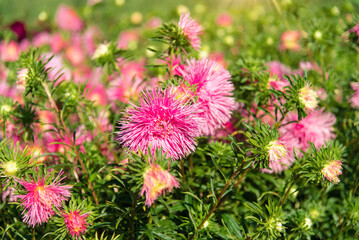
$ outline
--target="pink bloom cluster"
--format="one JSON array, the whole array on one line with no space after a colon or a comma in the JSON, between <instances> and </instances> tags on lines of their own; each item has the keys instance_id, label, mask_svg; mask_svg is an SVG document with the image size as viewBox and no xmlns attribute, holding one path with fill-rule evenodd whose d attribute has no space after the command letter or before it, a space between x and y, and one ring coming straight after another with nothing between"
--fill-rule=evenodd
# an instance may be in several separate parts
<instances>
[{"instance_id":1,"label":"pink bloom cluster","mask_svg":"<svg viewBox=\"0 0 359 240\"><path fill-rule=\"evenodd\" d=\"M68 199L71 195L69 190L73 186L66 185L62 185L61 181L65 178L60 178L63 173L62 169L50 185L46 185L46 181L50 174L42 178L38 178L38 181L33 180L29 182L20 179L16 180L23 186L28 193L24 195L15 196L23 200L21 205L25 208L23 212L23 221L27 223L30 226L40 225L45 222L51 217L55 214L54 208L58 209L62 208L62 202Z\"/></svg>"},{"instance_id":2,"label":"pink bloom cluster","mask_svg":"<svg viewBox=\"0 0 359 240\"><path fill-rule=\"evenodd\" d=\"M339 160L335 161L331 161L327 164L324 167L321 171L323 175L323 179L324 177L326 178L331 182L336 184L340 182L340 180L338 176L342 174L342 170L341 172L342 166L342 162Z\"/></svg>"},{"instance_id":3,"label":"pink bloom cluster","mask_svg":"<svg viewBox=\"0 0 359 240\"><path fill-rule=\"evenodd\" d=\"M152 164L144 173L144 180L143 187L141 191L141 197L144 193L146 197L146 204L147 206L151 206L157 198L159 196L162 194L164 195L167 189L170 193L174 187L177 188L179 187L179 184L176 178L171 175L168 171L162 169L159 165L155 164Z\"/></svg>"},{"instance_id":4,"label":"pink bloom cluster","mask_svg":"<svg viewBox=\"0 0 359 240\"><path fill-rule=\"evenodd\" d=\"M282 158L275 162L273 161L269 163L270 170L266 169L265 172L274 172L278 173L286 169L291 166L294 161L295 161L293 151L295 151L298 156L302 155L299 149L305 151L310 147L309 141L313 143L317 147L324 146L325 142L335 138L334 130L333 126L336 120L335 116L331 113L326 112L322 109L313 111L300 121L296 122L298 118L297 113L292 113L288 114L282 124L288 124L279 128L280 138L288 150L288 155Z\"/></svg>"}]
</instances>

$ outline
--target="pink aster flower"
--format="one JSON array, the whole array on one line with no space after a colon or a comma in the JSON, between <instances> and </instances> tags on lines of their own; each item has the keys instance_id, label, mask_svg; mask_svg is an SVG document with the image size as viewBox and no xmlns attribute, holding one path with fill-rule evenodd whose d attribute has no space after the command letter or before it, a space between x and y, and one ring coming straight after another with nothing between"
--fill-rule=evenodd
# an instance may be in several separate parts
<instances>
[{"instance_id":1,"label":"pink aster flower","mask_svg":"<svg viewBox=\"0 0 359 240\"><path fill-rule=\"evenodd\" d=\"M331 161L325 165L321 172L323 175L323 179L326 178L331 182L336 184L340 182L340 180L338 176L342 174L341 170L342 168L342 163L339 159L338 161Z\"/></svg>"},{"instance_id":2,"label":"pink aster flower","mask_svg":"<svg viewBox=\"0 0 359 240\"><path fill-rule=\"evenodd\" d=\"M87 224L86 219L90 214L90 213L81 214L81 211L77 210L74 211L70 211L69 213L65 213L63 214L64 218L64 222L66 226L68 231L71 235L73 237L77 238L79 237L87 231L88 222Z\"/></svg>"},{"instance_id":3,"label":"pink aster flower","mask_svg":"<svg viewBox=\"0 0 359 240\"><path fill-rule=\"evenodd\" d=\"M179 188L179 184L176 178L169 173L168 171L164 170L158 165L155 164L148 168L143 175L144 177L144 182L143 187L141 191L141 197L145 192L146 200L145 204L149 207L152 205L159 195L163 194L164 196L166 189L167 191L172 192L173 187L178 188Z\"/></svg>"},{"instance_id":4,"label":"pink aster flower","mask_svg":"<svg viewBox=\"0 0 359 240\"><path fill-rule=\"evenodd\" d=\"M20 195L16 196L23 200L21 204L25 208L23 212L23 221L29 225L34 227L37 224L41 225L43 222L47 222L47 220L55 214L53 207L60 209L62 206L62 202L66 200L72 195L69 190L73 186L66 185L62 185L61 181L66 177L60 178L63 173L62 169L56 178L52 182L51 184L46 184L46 180L50 175L50 173L42 178L38 178L37 181L33 180L29 182L20 179L16 180L25 188L28 193L24 195Z\"/></svg>"},{"instance_id":5,"label":"pink aster flower","mask_svg":"<svg viewBox=\"0 0 359 240\"><path fill-rule=\"evenodd\" d=\"M201 42L201 38L197 37L203 33L203 29L201 25L195 20L190 17L190 13L182 13L178 24L184 35L188 38L191 45L195 50L199 50Z\"/></svg>"},{"instance_id":6,"label":"pink aster flower","mask_svg":"<svg viewBox=\"0 0 359 240\"><path fill-rule=\"evenodd\" d=\"M81 31L84 25L81 19L78 15L75 10L65 5L61 5L58 10L56 16L56 23L60 29L66 30L69 31Z\"/></svg>"},{"instance_id":7,"label":"pink aster flower","mask_svg":"<svg viewBox=\"0 0 359 240\"><path fill-rule=\"evenodd\" d=\"M157 148L162 148L165 153L170 157L174 159L180 159L195 150L196 143L194 138L199 136L199 128L203 120L196 114L199 110L197 105L186 105L182 99L178 99L171 89L163 90L154 90L145 92L141 98L140 96L139 102L140 106L133 105L126 110L125 118L121 123L119 134L119 140L124 146L136 151L140 150L146 154L149 146L153 155Z\"/></svg>"},{"instance_id":8,"label":"pink aster flower","mask_svg":"<svg viewBox=\"0 0 359 240\"><path fill-rule=\"evenodd\" d=\"M208 135L214 135L216 130L220 128L231 119L231 111L235 109L235 102L232 91L234 90L234 86L230 80L231 76L229 72L216 62L212 60L204 59L197 60L193 59L187 61L187 65L184 66L184 69L179 69L179 71L184 79L184 80L188 82L190 86L194 86L196 89L196 94L198 98L197 102L199 105L202 112L198 114L206 121L201 130L201 134Z\"/></svg>"},{"instance_id":9,"label":"pink aster flower","mask_svg":"<svg viewBox=\"0 0 359 240\"><path fill-rule=\"evenodd\" d=\"M232 18L229 14L225 13L220 14L217 18L216 21L217 26L223 27L227 27L231 25L232 23Z\"/></svg>"},{"instance_id":10,"label":"pink aster flower","mask_svg":"<svg viewBox=\"0 0 359 240\"><path fill-rule=\"evenodd\" d=\"M325 113L323 109L312 112L300 121L298 123L294 122L284 126L279 129L279 131L282 136L286 136L286 138L293 138L298 140L298 145L294 147L302 149L305 152L309 147L309 141L314 143L315 147L321 147L325 142L330 140L335 137L334 130L333 126L336 120L335 116L332 113L326 112ZM288 114L283 123L286 123L297 120L297 114L293 113Z\"/></svg>"},{"instance_id":11,"label":"pink aster flower","mask_svg":"<svg viewBox=\"0 0 359 240\"><path fill-rule=\"evenodd\" d=\"M12 62L17 61L20 54L20 50L19 45L18 43L14 41L11 41L7 43L5 42L1 42L0 45L0 60Z\"/></svg>"}]
</instances>

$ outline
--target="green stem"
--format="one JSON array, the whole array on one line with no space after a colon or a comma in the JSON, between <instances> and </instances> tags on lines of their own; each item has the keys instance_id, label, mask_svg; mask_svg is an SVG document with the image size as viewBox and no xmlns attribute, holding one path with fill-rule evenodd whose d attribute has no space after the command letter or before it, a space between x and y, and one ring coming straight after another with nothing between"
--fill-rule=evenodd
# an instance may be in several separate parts
<instances>
[{"instance_id":1,"label":"green stem","mask_svg":"<svg viewBox=\"0 0 359 240\"><path fill-rule=\"evenodd\" d=\"M137 202L138 198L138 193L137 191L134 195L134 201L131 209L131 213L130 230L130 240L133 240L134 239L135 225L134 220L136 209Z\"/></svg>"},{"instance_id":2,"label":"green stem","mask_svg":"<svg viewBox=\"0 0 359 240\"><path fill-rule=\"evenodd\" d=\"M291 189L296 181L299 179L300 175L297 175L293 181L285 194L283 199L282 200L280 204L280 206L284 206L283 205L289 194Z\"/></svg>"},{"instance_id":3,"label":"green stem","mask_svg":"<svg viewBox=\"0 0 359 240\"><path fill-rule=\"evenodd\" d=\"M216 209L217 209L218 206L220 206L221 202L222 199L224 194L234 179L237 177L241 170L243 170L244 164L244 160L241 165L237 170L231 177L227 182L223 189L222 190L216 202L197 228L195 232L191 237L190 240L194 239L194 238L199 230L200 231L203 226L205 223Z\"/></svg>"}]
</instances>

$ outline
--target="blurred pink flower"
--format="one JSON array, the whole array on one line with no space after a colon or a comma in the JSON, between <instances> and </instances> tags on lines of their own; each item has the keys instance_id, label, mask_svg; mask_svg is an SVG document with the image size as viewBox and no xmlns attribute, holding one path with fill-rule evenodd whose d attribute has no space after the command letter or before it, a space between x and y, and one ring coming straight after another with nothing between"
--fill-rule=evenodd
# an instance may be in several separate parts
<instances>
[{"instance_id":1,"label":"blurred pink flower","mask_svg":"<svg viewBox=\"0 0 359 240\"><path fill-rule=\"evenodd\" d=\"M350 100L351 105L354 109L355 108L359 107L359 82L352 82L351 85L351 87L354 91L354 93Z\"/></svg>"},{"instance_id":2,"label":"blurred pink flower","mask_svg":"<svg viewBox=\"0 0 359 240\"><path fill-rule=\"evenodd\" d=\"M67 43L63 38L60 33L55 33L51 38L50 44L51 48L51 51L54 53L58 53L63 49L66 47Z\"/></svg>"},{"instance_id":3,"label":"blurred pink flower","mask_svg":"<svg viewBox=\"0 0 359 240\"><path fill-rule=\"evenodd\" d=\"M89 90L86 96L89 100L94 101L95 106L96 105L103 106L107 104L107 100L106 87L101 84L92 85L91 83L88 83L85 89Z\"/></svg>"},{"instance_id":4,"label":"blurred pink flower","mask_svg":"<svg viewBox=\"0 0 359 240\"><path fill-rule=\"evenodd\" d=\"M145 204L149 207L153 204L156 199L162 194L165 195L165 192L167 189L170 193L174 187L179 189L179 184L176 178L171 175L168 171L162 169L159 165L155 164L153 164L147 169L143 175L144 176L144 180L143 187L141 191L141 197L144 193L146 197L146 201Z\"/></svg>"},{"instance_id":5,"label":"blurred pink flower","mask_svg":"<svg viewBox=\"0 0 359 240\"><path fill-rule=\"evenodd\" d=\"M69 211L69 213L63 213L64 221L65 224L67 229L71 236L76 238L76 239L86 232L87 230L88 222L87 224L86 219L90 214L91 213L87 213L81 214L81 211L77 210L73 211Z\"/></svg>"},{"instance_id":6,"label":"blurred pink flower","mask_svg":"<svg viewBox=\"0 0 359 240\"><path fill-rule=\"evenodd\" d=\"M80 31L82 30L84 25L81 19L78 15L75 10L65 5L60 5L57 11L56 16L56 23L59 28L63 30L72 31Z\"/></svg>"},{"instance_id":7,"label":"blurred pink flower","mask_svg":"<svg viewBox=\"0 0 359 240\"><path fill-rule=\"evenodd\" d=\"M232 18L229 14L225 13L220 14L217 18L216 21L217 26L223 27L227 27L231 25L232 23Z\"/></svg>"},{"instance_id":8,"label":"blurred pink flower","mask_svg":"<svg viewBox=\"0 0 359 240\"><path fill-rule=\"evenodd\" d=\"M84 52L81 47L77 46L71 46L67 47L65 54L66 57L70 62L72 64L75 66L79 66L83 64L85 60L85 56Z\"/></svg>"},{"instance_id":9,"label":"blurred pink flower","mask_svg":"<svg viewBox=\"0 0 359 240\"><path fill-rule=\"evenodd\" d=\"M200 47L201 43L201 40L199 36L203 33L203 29L201 25L195 20L190 17L190 13L182 13L178 24L184 35L188 38L191 45L194 49L198 51Z\"/></svg>"},{"instance_id":10,"label":"blurred pink flower","mask_svg":"<svg viewBox=\"0 0 359 240\"><path fill-rule=\"evenodd\" d=\"M154 89L150 91L143 92L143 96L139 97L139 106L133 105L127 109L121 124L120 130L118 133L118 139L124 147L128 147L134 151L141 151L147 154L148 147L153 155L157 149L162 147L163 151L171 158L176 160L186 156L195 150L196 142L195 137L199 136L200 126L203 120L197 115L199 110L197 105L186 105L183 100L178 98L172 93L171 88L163 91Z\"/></svg>"},{"instance_id":11,"label":"blurred pink flower","mask_svg":"<svg viewBox=\"0 0 359 240\"><path fill-rule=\"evenodd\" d=\"M20 49L18 43L14 42L16 41L11 41L9 42L1 42L0 45L0 58L2 61L6 61L10 62L17 61L20 54Z\"/></svg>"},{"instance_id":12,"label":"blurred pink flower","mask_svg":"<svg viewBox=\"0 0 359 240\"><path fill-rule=\"evenodd\" d=\"M121 33L118 38L118 46L116 47L123 49L128 49L130 43L133 42L137 43L139 41L140 35L138 31L132 30L128 30Z\"/></svg>"},{"instance_id":13,"label":"blurred pink flower","mask_svg":"<svg viewBox=\"0 0 359 240\"><path fill-rule=\"evenodd\" d=\"M280 50L290 50L297 51L300 49L299 40L301 35L300 31L287 31L283 33L281 37L281 41Z\"/></svg>"},{"instance_id":14,"label":"blurred pink flower","mask_svg":"<svg viewBox=\"0 0 359 240\"><path fill-rule=\"evenodd\" d=\"M50 33L46 32L40 32L35 35L32 40L32 45L35 47L39 47L43 46L48 45L51 43L52 39L52 37Z\"/></svg>"},{"instance_id":15,"label":"blurred pink flower","mask_svg":"<svg viewBox=\"0 0 359 240\"><path fill-rule=\"evenodd\" d=\"M270 69L269 70L272 78L273 77L278 77L281 82L290 84L289 83L288 80L284 78L284 75L288 75L288 77L291 73L292 72L290 68L281 63L277 61L273 61L266 64L268 65Z\"/></svg>"},{"instance_id":16,"label":"blurred pink flower","mask_svg":"<svg viewBox=\"0 0 359 240\"><path fill-rule=\"evenodd\" d=\"M71 78L71 72L69 69L65 68L62 55L54 55L50 53L45 53L47 54L43 54L44 59L48 59L51 57L53 58L47 63L45 67L51 69L48 74L49 78L49 80L53 81L57 78L59 77L59 79L56 83L57 86L60 82L67 80L70 80Z\"/></svg>"},{"instance_id":17,"label":"blurred pink flower","mask_svg":"<svg viewBox=\"0 0 359 240\"><path fill-rule=\"evenodd\" d=\"M147 22L145 26L147 27L145 28L152 29L157 28L161 26L162 22L162 20L161 19L157 17L154 17L152 18Z\"/></svg>"},{"instance_id":18,"label":"blurred pink flower","mask_svg":"<svg viewBox=\"0 0 359 240\"><path fill-rule=\"evenodd\" d=\"M72 195L69 190L73 186L66 185L62 185L61 181L65 178L61 178L63 171L61 170L56 178L49 184L46 183L47 178L49 177L51 173L43 177L37 176L37 181L33 180L29 182L19 179L15 180L23 186L28 193L24 195L17 195L22 201L21 205L25 208L23 212L23 221L29 225L33 227L38 224L40 225L44 222L48 222L46 221L55 214L53 207L60 209L62 206L62 202L66 200Z\"/></svg>"},{"instance_id":19,"label":"blurred pink flower","mask_svg":"<svg viewBox=\"0 0 359 240\"><path fill-rule=\"evenodd\" d=\"M189 85L195 87L195 93L198 98L197 101L202 112L198 115L206 121L201 130L201 135L214 135L216 130L220 128L231 119L231 111L235 109L235 99L232 97L234 88L233 84L230 80L231 76L229 72L216 62L212 60L204 59L196 60L193 58L187 61L187 63L182 70L180 68L180 73L184 80L188 82Z\"/></svg>"}]
</instances>

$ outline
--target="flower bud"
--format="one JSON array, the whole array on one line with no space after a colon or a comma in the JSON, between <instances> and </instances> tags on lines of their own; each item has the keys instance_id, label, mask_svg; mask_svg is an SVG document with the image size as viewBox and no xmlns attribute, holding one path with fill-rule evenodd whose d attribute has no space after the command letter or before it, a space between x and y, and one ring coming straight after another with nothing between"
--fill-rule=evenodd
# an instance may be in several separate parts
<instances>
[{"instance_id":1,"label":"flower bud","mask_svg":"<svg viewBox=\"0 0 359 240\"><path fill-rule=\"evenodd\" d=\"M299 98L300 102L304 104L306 110L309 112L313 111L316 108L318 104L317 97L318 97L316 92L308 85L299 90Z\"/></svg>"},{"instance_id":2,"label":"flower bud","mask_svg":"<svg viewBox=\"0 0 359 240\"><path fill-rule=\"evenodd\" d=\"M95 51L93 55L92 59L98 59L105 56L109 55L110 53L109 47L109 43L105 44L100 44Z\"/></svg>"},{"instance_id":3,"label":"flower bud","mask_svg":"<svg viewBox=\"0 0 359 240\"><path fill-rule=\"evenodd\" d=\"M4 174L8 176L13 176L11 175L17 174L15 173L19 170L18 169L16 162L12 161L11 161L4 163L2 166L2 167L4 170Z\"/></svg>"},{"instance_id":4,"label":"flower bud","mask_svg":"<svg viewBox=\"0 0 359 240\"><path fill-rule=\"evenodd\" d=\"M287 155L287 149L282 143L280 140L275 140L271 142L267 145L268 154L270 163L271 162L276 162Z\"/></svg>"},{"instance_id":5,"label":"flower bud","mask_svg":"<svg viewBox=\"0 0 359 240\"><path fill-rule=\"evenodd\" d=\"M322 175L323 173L323 179L324 177L326 178L331 182L336 184L340 182L340 180L338 176L342 174L341 170L342 168L342 163L339 159L338 161L331 161L327 164L324 167L321 171Z\"/></svg>"},{"instance_id":6,"label":"flower bud","mask_svg":"<svg viewBox=\"0 0 359 240\"><path fill-rule=\"evenodd\" d=\"M16 82L18 88L22 90L25 90L26 86L26 78L27 80L29 70L26 68L19 70L17 74L18 79L17 84Z\"/></svg>"}]
</instances>

